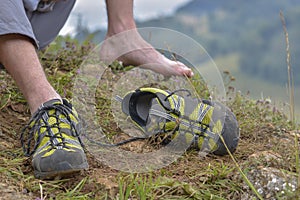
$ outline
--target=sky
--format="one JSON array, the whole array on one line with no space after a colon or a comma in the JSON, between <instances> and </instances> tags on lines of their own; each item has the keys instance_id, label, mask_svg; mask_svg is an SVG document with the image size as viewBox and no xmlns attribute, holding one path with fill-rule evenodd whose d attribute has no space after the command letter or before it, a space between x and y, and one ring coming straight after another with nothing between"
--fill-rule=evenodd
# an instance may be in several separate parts
<instances>
[{"instance_id":1,"label":"sky","mask_svg":"<svg viewBox=\"0 0 300 200\"><path fill-rule=\"evenodd\" d=\"M106 27L107 21L105 5L105 0L77 0L74 8L66 24L60 33L62 35L74 33L74 27L78 19L78 15L82 16L83 23L92 31L101 28ZM134 0L134 15L137 20L145 20L157 17L163 15L167 15L171 14L180 6L190 1L191 0Z\"/></svg>"}]
</instances>

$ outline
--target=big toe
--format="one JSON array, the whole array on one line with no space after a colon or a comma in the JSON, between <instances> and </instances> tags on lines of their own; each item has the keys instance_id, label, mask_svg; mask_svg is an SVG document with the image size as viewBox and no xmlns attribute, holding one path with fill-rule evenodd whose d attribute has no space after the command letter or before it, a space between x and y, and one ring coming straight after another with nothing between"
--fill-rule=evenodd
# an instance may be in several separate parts
<instances>
[{"instance_id":1,"label":"big toe","mask_svg":"<svg viewBox=\"0 0 300 200\"><path fill-rule=\"evenodd\" d=\"M188 67L182 63L178 61L175 62L174 60L173 63L174 61L173 66L175 70L176 68L176 70L179 74L180 75L186 76L190 78L190 77L194 76L194 74L192 70L190 70L192 69Z\"/></svg>"}]
</instances>

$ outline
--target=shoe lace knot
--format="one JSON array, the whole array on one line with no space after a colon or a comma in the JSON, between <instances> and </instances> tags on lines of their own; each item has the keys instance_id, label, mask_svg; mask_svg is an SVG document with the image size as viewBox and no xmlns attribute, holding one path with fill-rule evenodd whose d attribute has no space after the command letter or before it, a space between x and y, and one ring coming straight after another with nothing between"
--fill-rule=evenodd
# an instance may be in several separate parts
<instances>
[{"instance_id":1,"label":"shoe lace knot","mask_svg":"<svg viewBox=\"0 0 300 200\"><path fill-rule=\"evenodd\" d=\"M73 137L77 137L81 145L84 146L79 136L83 130L81 121L78 116L74 115L74 114L71 108L61 103L56 104L48 105L41 106L38 110L32 117L28 124L23 128L21 135L21 142L23 150L26 156L31 156L36 151L40 144L42 140L46 137L49 139L45 145L50 145L50 149L56 149L69 148L66 145L66 139L63 135L63 133L69 136ZM27 135L26 140L25 135ZM33 145L33 140L35 142Z\"/></svg>"}]
</instances>

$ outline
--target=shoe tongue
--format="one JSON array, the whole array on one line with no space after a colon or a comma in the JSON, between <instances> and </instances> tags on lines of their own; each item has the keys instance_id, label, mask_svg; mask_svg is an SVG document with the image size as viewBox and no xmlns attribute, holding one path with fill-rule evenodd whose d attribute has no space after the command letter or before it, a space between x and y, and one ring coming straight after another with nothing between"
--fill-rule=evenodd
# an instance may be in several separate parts
<instances>
[{"instance_id":1,"label":"shoe tongue","mask_svg":"<svg viewBox=\"0 0 300 200\"><path fill-rule=\"evenodd\" d=\"M52 99L46 102L41 105L40 106L37 111L34 112L31 118L33 119L38 116L41 110L46 107L50 107L54 105L59 105L63 104L62 100L58 99Z\"/></svg>"},{"instance_id":2,"label":"shoe tongue","mask_svg":"<svg viewBox=\"0 0 300 200\"><path fill-rule=\"evenodd\" d=\"M50 100L42 104L40 107L41 108L53 105L62 104L62 101L59 99L53 99L51 100Z\"/></svg>"}]
</instances>

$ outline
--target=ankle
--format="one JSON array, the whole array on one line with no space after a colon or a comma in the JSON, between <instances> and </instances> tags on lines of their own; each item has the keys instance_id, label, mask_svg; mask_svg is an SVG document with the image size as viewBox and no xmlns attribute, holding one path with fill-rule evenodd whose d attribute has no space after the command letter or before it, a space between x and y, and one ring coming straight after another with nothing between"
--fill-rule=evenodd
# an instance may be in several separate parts
<instances>
[{"instance_id":1,"label":"ankle","mask_svg":"<svg viewBox=\"0 0 300 200\"><path fill-rule=\"evenodd\" d=\"M53 93L48 93L48 94L43 96L39 96L35 95L33 98L29 98L28 102L31 113L32 114L34 114L42 104L53 99L58 99L62 101L62 99L60 95L55 92L51 92Z\"/></svg>"},{"instance_id":2,"label":"ankle","mask_svg":"<svg viewBox=\"0 0 300 200\"><path fill-rule=\"evenodd\" d=\"M136 29L136 26L134 21L126 20L120 20L119 22L112 25L109 25L107 30L107 34L106 37L110 37L119 33L130 30ZM112 24L111 22L110 24Z\"/></svg>"}]
</instances>

